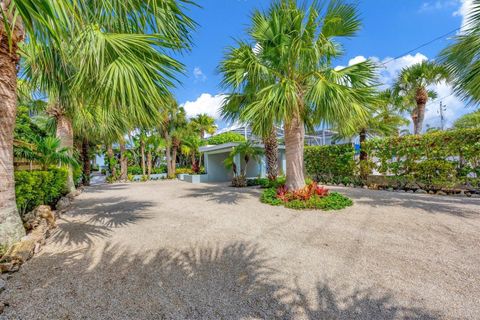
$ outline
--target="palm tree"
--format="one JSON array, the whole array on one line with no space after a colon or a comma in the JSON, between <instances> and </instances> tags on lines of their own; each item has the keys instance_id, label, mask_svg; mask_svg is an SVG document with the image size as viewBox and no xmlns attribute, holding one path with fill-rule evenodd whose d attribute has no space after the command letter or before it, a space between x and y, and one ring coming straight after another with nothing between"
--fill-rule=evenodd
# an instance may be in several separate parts
<instances>
[{"instance_id":1,"label":"palm tree","mask_svg":"<svg viewBox=\"0 0 480 320\"><path fill-rule=\"evenodd\" d=\"M239 41L237 46L229 49L219 69L223 74L223 84L233 90L232 94L242 93L243 89L248 82L255 78L255 83L262 83L262 89L255 94L254 101L246 106L242 117L254 125L260 125L259 132L267 133L273 123L282 123L284 128L286 153L287 175L286 187L294 191L305 186L303 157L305 125L310 124L314 125L347 120L353 116L365 118L367 114L365 106L369 104L373 91L372 83L375 78L374 65L370 60L338 70L332 64L332 59L339 57L343 54L337 38L354 36L360 27L360 21L355 6L339 1L332 1L325 7L321 1L314 2L312 6L299 5L293 0L276 0L267 12L254 12L252 16L252 25L249 30L250 42Z\"/></svg>"},{"instance_id":2,"label":"palm tree","mask_svg":"<svg viewBox=\"0 0 480 320\"><path fill-rule=\"evenodd\" d=\"M204 139L206 133L210 134L214 134L217 128L216 124L215 123L215 119L211 117L206 114L200 114L190 120L190 123L194 130L198 132L200 135L201 139Z\"/></svg>"},{"instance_id":3,"label":"palm tree","mask_svg":"<svg viewBox=\"0 0 480 320\"><path fill-rule=\"evenodd\" d=\"M462 98L470 103L476 103L480 102L480 68L478 67L480 63L480 44L478 40L480 37L480 0L473 0L471 9L467 18L466 29L455 37L455 42L442 51L440 55L440 59L444 64L453 77L455 81L452 81L456 93L460 95Z\"/></svg>"},{"instance_id":4,"label":"palm tree","mask_svg":"<svg viewBox=\"0 0 480 320\"><path fill-rule=\"evenodd\" d=\"M378 93L375 102L369 106L368 115L366 119L352 118L350 125L346 126L342 123L338 123L334 127L338 137L345 138L359 137L360 149L360 175L364 180L369 172L367 165L368 155L364 148L366 142L368 137L388 136L399 135L400 127L410 123L401 115L405 109L403 103L403 99L392 90L387 89Z\"/></svg>"},{"instance_id":5,"label":"palm tree","mask_svg":"<svg viewBox=\"0 0 480 320\"><path fill-rule=\"evenodd\" d=\"M185 133L187 128L187 120L185 110L181 107L180 107L173 97L170 97L168 105L163 111L160 116L158 127L158 130L161 134L166 144L167 174L169 178L175 177L177 154L181 144L181 140Z\"/></svg>"},{"instance_id":6,"label":"palm tree","mask_svg":"<svg viewBox=\"0 0 480 320\"><path fill-rule=\"evenodd\" d=\"M224 163L227 168L233 170L234 176L232 183L233 186L242 187L246 186L246 178L248 163L252 160L258 162L260 158L264 153L263 149L254 145L252 142L248 141L240 144L233 148L229 155L225 160ZM244 163L239 173L238 169L237 164L234 159L238 156L243 157Z\"/></svg>"},{"instance_id":7,"label":"palm tree","mask_svg":"<svg viewBox=\"0 0 480 320\"><path fill-rule=\"evenodd\" d=\"M480 128L480 110L478 110L471 113L466 114L457 119L454 123L453 128L457 129Z\"/></svg>"},{"instance_id":8,"label":"palm tree","mask_svg":"<svg viewBox=\"0 0 480 320\"><path fill-rule=\"evenodd\" d=\"M189 156L190 156L192 165L192 168L195 173L199 173L201 165L201 157L200 155L198 162L196 158L196 157L199 152L200 145L201 147L202 145L202 139L198 136L195 134L189 134L185 136L184 136L181 143L181 151L184 155Z\"/></svg>"},{"instance_id":9,"label":"palm tree","mask_svg":"<svg viewBox=\"0 0 480 320\"><path fill-rule=\"evenodd\" d=\"M234 122L248 122L244 115L246 107L251 103L255 101L255 93L263 88L261 87L269 84L259 80L259 83L255 84L256 79L248 79L245 84L242 93L231 94L224 100L221 111L222 116L225 121ZM278 166L278 147L277 134L275 124L272 119L260 119L265 122L262 124L254 124L250 123L253 133L261 137L264 145L267 169L267 178L272 181L277 179L279 169Z\"/></svg>"},{"instance_id":10,"label":"palm tree","mask_svg":"<svg viewBox=\"0 0 480 320\"><path fill-rule=\"evenodd\" d=\"M7 245L18 240L26 233L16 207L13 168L13 135L17 102L17 71L19 48L21 44L27 36L31 42L44 40L54 42L63 37L68 37L65 26L71 24L78 16L71 14L73 10L71 1L67 0L0 0L0 116L2 127L0 134L0 182L0 244Z\"/></svg>"},{"instance_id":11,"label":"palm tree","mask_svg":"<svg viewBox=\"0 0 480 320\"><path fill-rule=\"evenodd\" d=\"M46 137L44 138L39 138L33 146L33 150L36 155L34 160L42 165L42 170L47 170L49 166L56 165L65 165L78 166L78 162L71 154L69 149L61 146L60 138L53 137Z\"/></svg>"},{"instance_id":12,"label":"palm tree","mask_svg":"<svg viewBox=\"0 0 480 320\"><path fill-rule=\"evenodd\" d=\"M405 103L409 105L412 120L414 127L414 134L421 134L425 114L425 108L429 98L434 99L437 97L436 92L427 88L431 85L437 84L440 82L449 79L449 74L446 68L443 66L431 61L424 61L405 68L400 73L395 84L395 91L405 99Z\"/></svg>"}]
</instances>

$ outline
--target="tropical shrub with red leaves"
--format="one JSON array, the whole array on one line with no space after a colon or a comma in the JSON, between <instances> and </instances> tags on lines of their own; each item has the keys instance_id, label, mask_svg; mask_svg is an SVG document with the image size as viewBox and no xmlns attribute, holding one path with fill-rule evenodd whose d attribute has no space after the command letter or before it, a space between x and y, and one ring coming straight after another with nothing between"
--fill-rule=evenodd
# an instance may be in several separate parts
<instances>
[{"instance_id":1,"label":"tropical shrub with red leaves","mask_svg":"<svg viewBox=\"0 0 480 320\"><path fill-rule=\"evenodd\" d=\"M328 189L322 186L319 186L316 182L312 182L300 190L290 191L283 185L277 188L277 198L285 202L289 202L295 200L307 201L314 195L321 197L328 196Z\"/></svg>"},{"instance_id":2,"label":"tropical shrub with red leaves","mask_svg":"<svg viewBox=\"0 0 480 320\"><path fill-rule=\"evenodd\" d=\"M307 184L302 190L290 191L283 185L276 188L274 187L268 188L263 191L260 199L264 203L277 206L279 205L283 205L288 208L295 209L310 209L333 210L338 210L353 205L352 200L338 193L334 192L330 193L328 189L322 186L320 186L315 182Z\"/></svg>"}]
</instances>

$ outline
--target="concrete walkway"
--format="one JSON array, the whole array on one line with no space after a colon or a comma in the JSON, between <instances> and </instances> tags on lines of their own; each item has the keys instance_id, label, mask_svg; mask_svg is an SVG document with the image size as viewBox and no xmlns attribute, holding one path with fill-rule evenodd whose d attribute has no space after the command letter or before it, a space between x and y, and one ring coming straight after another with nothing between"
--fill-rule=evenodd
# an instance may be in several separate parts
<instances>
[{"instance_id":1,"label":"concrete walkway","mask_svg":"<svg viewBox=\"0 0 480 320\"><path fill-rule=\"evenodd\" d=\"M478 319L480 314L480 199L457 198L353 189L338 189L354 199L355 206L338 212L298 211L261 204L258 199L260 190L254 188L236 189L221 185L194 185L177 181L160 181L143 183L92 186L76 199L71 211L62 217L59 226L42 251L8 280L7 289L0 298L10 304L0 319Z\"/></svg>"}]
</instances>

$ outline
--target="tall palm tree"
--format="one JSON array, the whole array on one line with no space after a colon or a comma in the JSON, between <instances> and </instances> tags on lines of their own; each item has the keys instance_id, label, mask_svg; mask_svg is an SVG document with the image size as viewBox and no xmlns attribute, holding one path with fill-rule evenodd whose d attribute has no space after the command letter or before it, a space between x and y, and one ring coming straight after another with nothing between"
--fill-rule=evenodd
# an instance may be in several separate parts
<instances>
[{"instance_id":1,"label":"tall palm tree","mask_svg":"<svg viewBox=\"0 0 480 320\"><path fill-rule=\"evenodd\" d=\"M201 157L200 155L198 162L196 157L199 152L199 149L202 145L202 141L200 137L194 134L188 134L183 137L181 144L181 152L185 155L190 157L193 171L197 174L200 170L201 162Z\"/></svg>"},{"instance_id":2,"label":"tall palm tree","mask_svg":"<svg viewBox=\"0 0 480 320\"><path fill-rule=\"evenodd\" d=\"M252 16L252 25L249 30L250 42L239 41L237 46L229 49L219 69L223 74L223 84L233 90L232 94L242 93L246 84L254 78L256 83L266 83L256 94L253 101L244 108L243 118L260 127L258 131L267 133L271 123L282 123L284 128L286 152L287 174L286 188L295 190L305 186L303 158L305 124L315 125L347 120L353 116L365 118L367 114L365 105L369 103L373 94L372 82L375 78L375 67L370 60L338 70L332 64L332 59L340 57L342 53L338 38L354 36L360 27L360 21L355 6L339 1L332 1L324 7L325 2L317 1L311 6L299 5L293 0L278 0L273 2L269 10L265 12L255 11Z\"/></svg>"},{"instance_id":3,"label":"tall palm tree","mask_svg":"<svg viewBox=\"0 0 480 320\"><path fill-rule=\"evenodd\" d=\"M395 84L395 91L399 94L404 97L405 101L410 107L411 116L414 127L414 134L420 134L422 130L424 118L425 117L426 105L429 99L435 99L437 96L436 92L427 88L430 86L449 79L449 74L447 68L432 61L424 61L405 68L400 73Z\"/></svg>"},{"instance_id":4,"label":"tall palm tree","mask_svg":"<svg viewBox=\"0 0 480 320\"><path fill-rule=\"evenodd\" d=\"M201 138L204 139L206 133L209 134L214 134L216 131L217 127L215 123L215 119L206 114L200 114L190 120L190 123L194 130L199 132Z\"/></svg>"},{"instance_id":5,"label":"tall palm tree","mask_svg":"<svg viewBox=\"0 0 480 320\"><path fill-rule=\"evenodd\" d=\"M221 111L223 119L230 122L243 122L251 126L254 134L262 137L262 141L264 145L267 171L267 175L268 179L273 181L277 178L279 169L278 166L278 142L276 129L272 119L260 119L263 121L268 120L261 125L249 123L244 117L245 108L251 103L255 101L255 93L261 89L260 85L256 86L252 85L255 79L252 79L245 85L242 93L230 94L224 101ZM265 84L266 87L269 84Z\"/></svg>"},{"instance_id":6,"label":"tall palm tree","mask_svg":"<svg viewBox=\"0 0 480 320\"><path fill-rule=\"evenodd\" d=\"M167 174L169 178L175 177L177 154L181 144L181 139L184 135L187 129L187 120L185 110L181 107L178 104L173 97L170 97L168 105L161 113L158 125L158 130L161 134L166 144Z\"/></svg>"},{"instance_id":7,"label":"tall palm tree","mask_svg":"<svg viewBox=\"0 0 480 320\"><path fill-rule=\"evenodd\" d=\"M342 123L338 123L332 128L337 132L336 136L342 138L350 138L358 136L360 145L360 175L364 180L369 172L366 164L368 159L368 155L364 148L364 144L368 137L377 136L389 136L398 135L401 126L407 125L409 121L405 119L402 115L405 109L402 97L396 95L392 89L387 89L377 94L376 99L372 105L368 106L368 114L366 119L350 118L350 125L346 126Z\"/></svg>"},{"instance_id":8,"label":"tall palm tree","mask_svg":"<svg viewBox=\"0 0 480 320\"><path fill-rule=\"evenodd\" d=\"M0 182L0 230L0 244L9 244L18 240L26 233L16 207L13 168L13 135L17 102L17 67L19 60L19 47L27 36L31 42L40 41L49 41L54 43L60 39L68 36L66 25L70 26L70 30L74 30L71 22L78 17L72 14L74 8L70 0L0 0L0 122L2 126L0 133Z\"/></svg>"},{"instance_id":9,"label":"tall palm tree","mask_svg":"<svg viewBox=\"0 0 480 320\"><path fill-rule=\"evenodd\" d=\"M440 60L445 64L447 69L452 75L455 81L452 81L456 93L460 95L462 98L470 103L480 103L480 68L478 67L480 63L480 44L478 39L480 39L480 0L473 0L471 9L467 17L466 30L455 37L455 42L442 51L440 55Z\"/></svg>"}]
</instances>

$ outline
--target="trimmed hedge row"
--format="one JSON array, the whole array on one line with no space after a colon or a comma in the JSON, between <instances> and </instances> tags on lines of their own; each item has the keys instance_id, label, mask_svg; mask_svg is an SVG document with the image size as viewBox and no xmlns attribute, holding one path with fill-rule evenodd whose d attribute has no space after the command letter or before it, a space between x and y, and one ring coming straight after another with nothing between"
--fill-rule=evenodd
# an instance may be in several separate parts
<instances>
[{"instance_id":1,"label":"trimmed hedge row","mask_svg":"<svg viewBox=\"0 0 480 320\"><path fill-rule=\"evenodd\" d=\"M305 147L304 158L305 168L307 175L316 181L324 183L342 183L347 184L352 183L357 180L357 166L354 158L355 154L355 150L353 144L345 144L343 145L311 146Z\"/></svg>"},{"instance_id":2,"label":"trimmed hedge row","mask_svg":"<svg viewBox=\"0 0 480 320\"><path fill-rule=\"evenodd\" d=\"M438 190L444 188L451 188L457 185L465 185L478 189L480 185L480 129L461 129L428 133L423 135L417 135L369 140L363 145L369 157L368 165L370 169L375 170L382 174L387 175L390 185L401 188L407 188L411 186L431 190Z\"/></svg>"},{"instance_id":3,"label":"trimmed hedge row","mask_svg":"<svg viewBox=\"0 0 480 320\"><path fill-rule=\"evenodd\" d=\"M210 137L206 142L210 145L218 145L231 142L242 142L246 141L245 137L242 135L238 133L234 132L226 132Z\"/></svg>"},{"instance_id":4,"label":"trimmed hedge row","mask_svg":"<svg viewBox=\"0 0 480 320\"><path fill-rule=\"evenodd\" d=\"M39 205L45 204L53 206L59 199L59 198L67 193L67 171L64 169L56 168L52 168L47 171L19 171L15 172L15 188L17 207L22 215L32 210Z\"/></svg>"}]
</instances>

